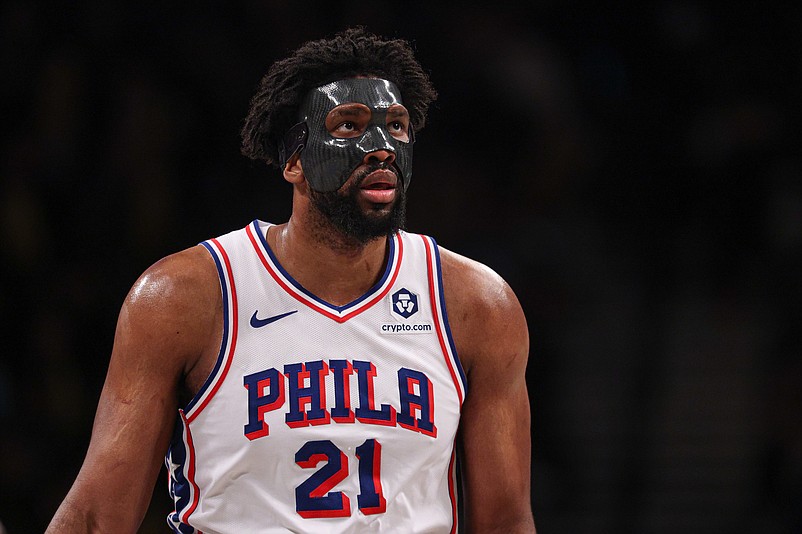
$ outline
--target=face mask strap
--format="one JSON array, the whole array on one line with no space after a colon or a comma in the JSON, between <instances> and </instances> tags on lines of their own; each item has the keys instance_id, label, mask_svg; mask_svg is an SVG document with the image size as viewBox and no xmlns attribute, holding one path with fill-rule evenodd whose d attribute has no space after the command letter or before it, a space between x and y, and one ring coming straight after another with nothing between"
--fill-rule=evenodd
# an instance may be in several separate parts
<instances>
[{"instance_id":1,"label":"face mask strap","mask_svg":"<svg viewBox=\"0 0 802 534\"><path fill-rule=\"evenodd\" d=\"M300 122L290 128L285 135L279 150L279 159L284 167L290 159L305 146L308 134L308 128L306 122Z\"/></svg>"}]
</instances>

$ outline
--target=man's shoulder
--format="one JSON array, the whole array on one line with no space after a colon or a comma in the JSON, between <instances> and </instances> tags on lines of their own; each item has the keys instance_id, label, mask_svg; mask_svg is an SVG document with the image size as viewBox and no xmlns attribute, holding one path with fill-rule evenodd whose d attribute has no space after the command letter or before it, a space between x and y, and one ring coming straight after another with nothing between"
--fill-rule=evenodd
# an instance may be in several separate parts
<instances>
[{"instance_id":1,"label":"man's shoulder","mask_svg":"<svg viewBox=\"0 0 802 534\"><path fill-rule=\"evenodd\" d=\"M216 268L210 254L199 244L160 259L145 270L135 283L126 300L126 305L136 307L167 306L190 306L193 302L202 303L214 298L218 291L219 281Z\"/></svg>"},{"instance_id":2,"label":"man's shoulder","mask_svg":"<svg viewBox=\"0 0 802 534\"><path fill-rule=\"evenodd\" d=\"M511 290L506 281L489 266L440 246L439 251L446 295L463 304L470 304L474 306L491 306L498 303L498 299L506 300Z\"/></svg>"},{"instance_id":3,"label":"man's shoulder","mask_svg":"<svg viewBox=\"0 0 802 534\"><path fill-rule=\"evenodd\" d=\"M128 303L139 301L143 298L159 305L171 305L188 306L195 303L201 306L208 306L211 302L220 300L220 266L215 258L219 259L219 251L261 236L272 223L255 220L244 227L240 227L191 247L161 258L145 270L135 283L127 299ZM218 252L212 252L217 247Z\"/></svg>"},{"instance_id":4,"label":"man's shoulder","mask_svg":"<svg viewBox=\"0 0 802 534\"><path fill-rule=\"evenodd\" d=\"M486 265L441 247L440 252L443 283L450 324L461 360L467 371L481 361L495 361L499 358L511 358L518 354L525 354L528 349L528 336L525 318L519 302L512 289L500 275Z\"/></svg>"}]
</instances>

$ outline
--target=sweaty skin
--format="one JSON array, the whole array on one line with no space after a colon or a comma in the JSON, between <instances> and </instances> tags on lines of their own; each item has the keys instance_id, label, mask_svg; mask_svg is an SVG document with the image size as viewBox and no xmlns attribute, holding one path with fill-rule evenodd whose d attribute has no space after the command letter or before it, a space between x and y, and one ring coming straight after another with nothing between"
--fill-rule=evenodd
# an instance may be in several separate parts
<instances>
[{"instance_id":1,"label":"sweaty skin","mask_svg":"<svg viewBox=\"0 0 802 534\"><path fill-rule=\"evenodd\" d=\"M88 452L76 481L49 526L47 533L135 533L143 518L174 427L177 410L197 392L215 365L222 334L222 298L217 272L209 253L198 245L159 261L143 274L127 296L120 313L107 378L100 398ZM530 503L530 465L529 404L524 374L528 356L528 331L521 307L509 286L489 268L440 247L445 297L457 351L468 379L468 392L463 409L458 438L464 477L467 532L516 534L535 532ZM324 234L326 222L312 206L307 182L297 155L285 166L284 178L294 186L292 215L287 223L271 228L266 238L281 264L305 289L338 306L352 301L370 289L384 270L386 238L377 238L360 247L331 228ZM394 158L393 152L379 151L366 155L357 172L372 159L384 161ZM390 208L368 203L377 216Z\"/></svg>"}]
</instances>

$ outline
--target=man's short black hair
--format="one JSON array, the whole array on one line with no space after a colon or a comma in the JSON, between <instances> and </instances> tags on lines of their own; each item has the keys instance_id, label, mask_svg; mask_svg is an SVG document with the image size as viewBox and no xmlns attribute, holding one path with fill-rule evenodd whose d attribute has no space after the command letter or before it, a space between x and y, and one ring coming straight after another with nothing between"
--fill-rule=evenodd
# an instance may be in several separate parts
<instances>
[{"instance_id":1,"label":"man's short black hair","mask_svg":"<svg viewBox=\"0 0 802 534\"><path fill-rule=\"evenodd\" d=\"M379 77L393 82L400 90L403 102L410 114L410 120L416 132L425 126L428 106L438 95L417 60L409 43L401 39L385 39L368 32L362 27L346 29L330 38L305 43L289 57L273 64L261 81L257 92L251 100L250 109L241 132L243 154L251 159L262 160L280 167L284 162L279 161L279 147L284 135L297 121L297 113L303 99L311 89L338 80L361 75Z\"/></svg>"}]
</instances>

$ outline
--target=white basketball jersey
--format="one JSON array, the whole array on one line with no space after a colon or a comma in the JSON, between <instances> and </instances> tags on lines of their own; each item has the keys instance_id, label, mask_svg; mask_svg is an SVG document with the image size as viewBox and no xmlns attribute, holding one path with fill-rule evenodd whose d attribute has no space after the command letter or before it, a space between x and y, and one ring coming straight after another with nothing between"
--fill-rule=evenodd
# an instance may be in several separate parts
<instances>
[{"instance_id":1,"label":"white basketball jersey","mask_svg":"<svg viewBox=\"0 0 802 534\"><path fill-rule=\"evenodd\" d=\"M330 305L303 288L283 269L266 243L267 222L255 221L245 228L203 243L217 264L222 288L224 311L223 340L216 366L198 394L181 412L166 460L175 507L167 521L176 533L352 533L359 532L448 533L457 531L455 440L467 384L448 327L437 246L430 237L400 232L389 239L388 263L381 279L364 296L344 306Z\"/></svg>"}]
</instances>

